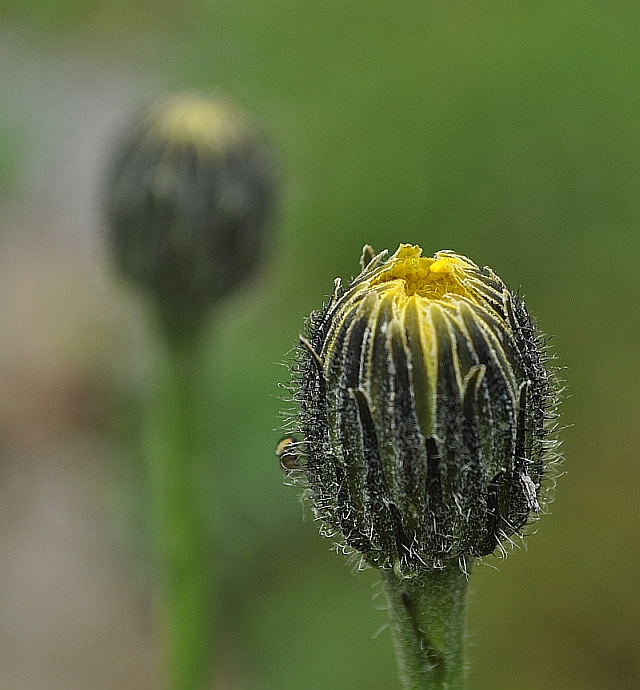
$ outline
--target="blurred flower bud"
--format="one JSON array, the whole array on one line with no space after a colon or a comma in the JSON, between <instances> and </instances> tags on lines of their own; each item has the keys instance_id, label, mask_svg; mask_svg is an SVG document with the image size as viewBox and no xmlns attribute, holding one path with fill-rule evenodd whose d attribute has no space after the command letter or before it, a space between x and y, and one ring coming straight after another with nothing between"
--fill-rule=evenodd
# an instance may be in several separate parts
<instances>
[{"instance_id":1,"label":"blurred flower bud","mask_svg":"<svg viewBox=\"0 0 640 690\"><path fill-rule=\"evenodd\" d=\"M265 226L273 205L274 191L274 174L270 151L252 120L227 101L195 94L180 94L159 100L139 114L116 151L108 182L106 209L112 247L119 267L125 276L148 291L156 301L165 325L179 329L196 325L209 308L227 293L253 276L263 257L266 239Z\"/></svg>"},{"instance_id":2,"label":"blurred flower bud","mask_svg":"<svg viewBox=\"0 0 640 690\"><path fill-rule=\"evenodd\" d=\"M307 458L303 468L314 509L330 534L340 534L345 546L361 554L366 562L408 576L455 559L484 556L493 552L501 541L518 532L539 509L540 487L551 442L547 438L546 425L553 400L549 373L545 367L541 341L525 307L494 272L450 251L439 252L432 258L422 257L420 247L404 244L388 260L365 247L360 274L345 291L337 279L334 294L322 312L312 313L307 340L303 337L294 379Z\"/></svg>"}]
</instances>

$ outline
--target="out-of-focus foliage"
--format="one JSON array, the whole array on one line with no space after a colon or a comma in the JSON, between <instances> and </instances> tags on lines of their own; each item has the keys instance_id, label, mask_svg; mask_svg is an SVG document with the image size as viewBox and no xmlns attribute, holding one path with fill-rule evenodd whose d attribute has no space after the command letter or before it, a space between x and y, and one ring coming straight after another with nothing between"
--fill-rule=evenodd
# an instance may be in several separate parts
<instances>
[{"instance_id":1,"label":"out-of-focus foliage","mask_svg":"<svg viewBox=\"0 0 640 690\"><path fill-rule=\"evenodd\" d=\"M18 164L17 145L18 133L11 131L7 131L2 128L2 123L0 120L0 194L7 195L14 191L17 184L17 178L19 177Z\"/></svg>"},{"instance_id":2,"label":"out-of-focus foliage","mask_svg":"<svg viewBox=\"0 0 640 690\"><path fill-rule=\"evenodd\" d=\"M289 377L278 363L295 342L305 314L321 305L335 275L354 276L363 243L392 250L401 242L419 243L427 253L450 248L495 269L513 289L520 287L564 366L570 396L564 404L566 475L559 480L556 502L527 551L475 572L470 586L471 688L538 690L624 690L638 685L638 402L640 303L638 203L638 3L618 1L505 2L341 1L306 2L254 0L165 3L158 13L147 3L134 10L124 3L2 1L0 16L13 31L46 35L51 42L73 40L82 49L145 56L145 43L179 45L165 57L154 47L156 66L176 88L219 88L233 95L265 122L280 153L285 192L281 202L277 245L260 283L228 302L218 317L210 355L212 463L218 464L212 516L226 558L222 638L248 688L266 690L398 688L388 630L371 639L386 617L371 602L373 573L352 577L340 558L331 554L283 481L272 450L278 435L281 383Z\"/></svg>"}]
</instances>

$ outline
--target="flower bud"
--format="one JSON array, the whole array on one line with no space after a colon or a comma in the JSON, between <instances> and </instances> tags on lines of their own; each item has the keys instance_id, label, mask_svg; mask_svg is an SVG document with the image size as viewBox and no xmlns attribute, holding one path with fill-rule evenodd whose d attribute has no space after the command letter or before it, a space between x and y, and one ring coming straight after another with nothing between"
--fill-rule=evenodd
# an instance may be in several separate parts
<instances>
[{"instance_id":1,"label":"flower bud","mask_svg":"<svg viewBox=\"0 0 640 690\"><path fill-rule=\"evenodd\" d=\"M119 268L125 276L148 291L157 302L161 317L171 329L196 325L208 308L255 273L263 257L266 237L265 225L273 204L274 176L270 152L251 119L225 100L194 94L181 94L162 99L144 110L133 122L116 152L108 181L106 211L112 246Z\"/></svg>"},{"instance_id":2,"label":"flower bud","mask_svg":"<svg viewBox=\"0 0 640 690\"><path fill-rule=\"evenodd\" d=\"M465 257L446 250L431 258L422 257L420 247L404 244L388 260L365 247L361 272L344 291L338 278L333 296L322 312L313 313L301 345L294 384L300 409L299 425L305 439L306 459L303 468L315 513L329 533L340 535L344 546L361 554L367 564L393 569L402 577L442 565L448 560L489 555L501 541L520 531L532 514L539 512L540 492L548 447L546 424L552 401L549 371L545 368L541 340L524 305L490 268L481 269Z\"/></svg>"}]
</instances>

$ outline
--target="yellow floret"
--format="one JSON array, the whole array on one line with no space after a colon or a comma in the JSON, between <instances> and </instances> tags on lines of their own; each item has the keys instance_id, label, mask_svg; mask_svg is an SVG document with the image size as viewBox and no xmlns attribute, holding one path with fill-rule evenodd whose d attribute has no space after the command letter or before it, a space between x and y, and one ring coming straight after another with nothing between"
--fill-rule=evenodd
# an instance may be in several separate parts
<instances>
[{"instance_id":1,"label":"yellow floret","mask_svg":"<svg viewBox=\"0 0 640 690\"><path fill-rule=\"evenodd\" d=\"M465 270L470 267L464 260L455 256L421 257L422 249L416 245L402 244L398 250L389 260L389 267L372 281L371 286L380 285L389 282L399 280L404 283L404 290L406 297L417 295L432 300L440 300L449 294L461 295L471 297L463 282Z\"/></svg>"}]
</instances>

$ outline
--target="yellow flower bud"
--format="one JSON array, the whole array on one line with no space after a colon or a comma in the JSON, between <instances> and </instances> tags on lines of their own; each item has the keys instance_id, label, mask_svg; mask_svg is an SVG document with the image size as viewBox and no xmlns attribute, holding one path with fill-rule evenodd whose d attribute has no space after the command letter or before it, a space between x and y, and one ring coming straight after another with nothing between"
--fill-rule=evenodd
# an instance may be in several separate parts
<instances>
[{"instance_id":1,"label":"yellow flower bud","mask_svg":"<svg viewBox=\"0 0 640 690\"><path fill-rule=\"evenodd\" d=\"M552 400L551 376L545 367L541 340L524 305L489 268L481 269L465 257L446 250L424 258L421 248L403 243L389 259L365 246L362 271L344 291L337 280L333 296L322 312L311 314L307 338L302 338L295 382L306 452L303 468L316 514L329 532L341 535L344 545L360 553L367 563L408 575L442 565L452 559L488 555L504 539L518 532L539 509L540 486L545 468L546 423Z\"/></svg>"}]
</instances>

